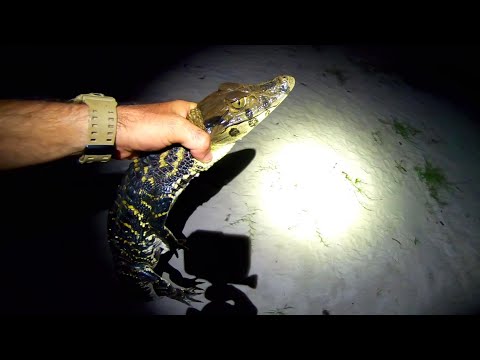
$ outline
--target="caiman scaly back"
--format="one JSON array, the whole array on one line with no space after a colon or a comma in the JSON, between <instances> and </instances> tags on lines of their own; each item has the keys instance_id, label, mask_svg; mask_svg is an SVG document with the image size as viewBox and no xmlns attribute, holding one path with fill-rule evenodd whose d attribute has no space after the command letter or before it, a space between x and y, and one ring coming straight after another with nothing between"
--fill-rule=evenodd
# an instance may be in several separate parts
<instances>
[{"instance_id":1,"label":"caiman scaly back","mask_svg":"<svg viewBox=\"0 0 480 360\"><path fill-rule=\"evenodd\" d=\"M188 304L195 294L196 287L183 289L175 287L154 271L161 255L184 247L165 226L168 215L177 198L194 177L207 170L217 161L227 154L237 141L243 138L275 109L288 95L295 85L294 77L283 75L266 82L254 85L231 83L221 84L217 90L198 103L196 108L191 110L187 119L210 134L213 159L208 163L203 163L193 158L189 150L180 146L173 146L160 153L155 153L133 160L120 184L115 201L109 212L108 219L108 238L116 273L120 281L131 288L137 290L151 298L152 290L159 296L166 296Z\"/></svg>"}]
</instances>

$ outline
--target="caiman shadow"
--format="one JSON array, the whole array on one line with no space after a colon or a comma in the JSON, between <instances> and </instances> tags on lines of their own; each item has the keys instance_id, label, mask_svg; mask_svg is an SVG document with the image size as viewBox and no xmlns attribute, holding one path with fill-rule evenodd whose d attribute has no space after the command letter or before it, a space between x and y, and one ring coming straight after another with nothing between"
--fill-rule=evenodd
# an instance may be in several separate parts
<instances>
[{"instance_id":1,"label":"caiman shadow","mask_svg":"<svg viewBox=\"0 0 480 360\"><path fill-rule=\"evenodd\" d=\"M201 173L199 177L191 181L190 183L176 201L169 214L166 224L177 238L184 238L183 229L189 218L199 206L205 203L218 193L222 188L230 182L244 170L251 162L254 158L256 153L254 149L244 149L233 153L228 154L211 167L208 171Z\"/></svg>"},{"instance_id":2,"label":"caiman shadow","mask_svg":"<svg viewBox=\"0 0 480 360\"><path fill-rule=\"evenodd\" d=\"M256 308L242 291L228 284L237 284L246 285L255 288L257 279L256 275L248 276L251 250L250 237L225 234L217 232L198 230L191 234L187 239L188 250L184 251L185 271L191 275L208 281L213 285L205 291L205 297L212 302L207 304L200 313L205 314L256 314ZM249 165L254 158L256 153L254 149L244 149L227 155L206 172L202 173L199 177L192 181L178 198L169 215L166 225L174 233L177 238L184 238L183 229L189 218L197 208L208 201L237 176ZM172 267L164 260L155 269L157 273L166 272L171 274ZM176 271L174 282L182 287L187 280L183 277L179 277ZM187 315L195 314L196 309L189 308ZM226 302L229 300L235 301L233 306Z\"/></svg>"}]
</instances>

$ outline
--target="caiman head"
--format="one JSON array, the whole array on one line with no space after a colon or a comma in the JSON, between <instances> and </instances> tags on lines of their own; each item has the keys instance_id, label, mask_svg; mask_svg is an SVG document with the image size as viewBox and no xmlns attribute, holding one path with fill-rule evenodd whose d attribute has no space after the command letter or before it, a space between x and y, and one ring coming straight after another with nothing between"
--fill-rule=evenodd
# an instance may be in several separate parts
<instances>
[{"instance_id":1,"label":"caiman head","mask_svg":"<svg viewBox=\"0 0 480 360\"><path fill-rule=\"evenodd\" d=\"M234 145L238 141L244 137L273 111L288 95L295 85L295 81L292 76L282 75L269 81L257 84L224 83L220 85L217 91L209 95L197 104L197 109L201 112L204 129L210 134L213 159L212 164L224 156Z\"/></svg>"}]
</instances>

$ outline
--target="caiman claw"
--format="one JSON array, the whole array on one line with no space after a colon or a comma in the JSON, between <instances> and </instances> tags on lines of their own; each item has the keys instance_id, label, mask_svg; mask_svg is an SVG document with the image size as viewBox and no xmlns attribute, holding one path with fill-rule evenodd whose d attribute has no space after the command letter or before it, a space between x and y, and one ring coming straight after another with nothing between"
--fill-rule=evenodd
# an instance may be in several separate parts
<instances>
[{"instance_id":1,"label":"caiman claw","mask_svg":"<svg viewBox=\"0 0 480 360\"><path fill-rule=\"evenodd\" d=\"M187 244L187 239L183 239L183 238L181 239L177 239L177 242L178 248L185 250L189 250L189 249L186 244Z\"/></svg>"},{"instance_id":2,"label":"caiman claw","mask_svg":"<svg viewBox=\"0 0 480 360\"><path fill-rule=\"evenodd\" d=\"M192 287L190 288L182 289L176 288L174 289L174 293L169 297L171 298L181 302L189 306L191 305L191 302L203 302L200 300L198 300L193 297L197 296L203 293L203 289L197 288L199 287ZM201 292L197 291L201 290Z\"/></svg>"},{"instance_id":3,"label":"caiman claw","mask_svg":"<svg viewBox=\"0 0 480 360\"><path fill-rule=\"evenodd\" d=\"M177 259L179 256L177 250L178 249L187 250L188 252L189 248L186 246L187 240L185 239L176 239L175 249L173 250L176 257Z\"/></svg>"}]
</instances>

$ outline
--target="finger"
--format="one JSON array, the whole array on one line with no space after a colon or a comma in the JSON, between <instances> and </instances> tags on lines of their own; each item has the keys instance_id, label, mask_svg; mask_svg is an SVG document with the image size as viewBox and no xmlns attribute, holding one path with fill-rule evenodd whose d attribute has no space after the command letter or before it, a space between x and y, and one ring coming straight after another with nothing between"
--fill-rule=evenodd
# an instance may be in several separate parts
<instances>
[{"instance_id":1,"label":"finger","mask_svg":"<svg viewBox=\"0 0 480 360\"><path fill-rule=\"evenodd\" d=\"M168 136L167 140L172 144L178 143L189 149L194 157L200 161L207 162L211 161L212 157L210 146L211 144L210 137L207 132L199 128L181 116L177 116L170 121Z\"/></svg>"},{"instance_id":2,"label":"finger","mask_svg":"<svg viewBox=\"0 0 480 360\"><path fill-rule=\"evenodd\" d=\"M168 103L169 105L168 110L182 117L186 118L190 110L194 109L198 105L194 102L192 102L181 100L177 100Z\"/></svg>"}]
</instances>

